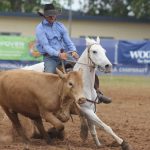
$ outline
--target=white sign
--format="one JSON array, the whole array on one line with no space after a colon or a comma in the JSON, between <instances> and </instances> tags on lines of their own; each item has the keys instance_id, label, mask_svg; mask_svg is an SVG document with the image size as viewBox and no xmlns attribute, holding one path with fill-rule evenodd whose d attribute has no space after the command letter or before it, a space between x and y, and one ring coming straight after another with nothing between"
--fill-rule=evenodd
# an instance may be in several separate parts
<instances>
[{"instance_id":1,"label":"white sign","mask_svg":"<svg viewBox=\"0 0 150 150\"><path fill-rule=\"evenodd\" d=\"M53 2L53 0L41 0L41 4L45 4L43 5L48 4L49 4Z\"/></svg>"},{"instance_id":2,"label":"white sign","mask_svg":"<svg viewBox=\"0 0 150 150\"><path fill-rule=\"evenodd\" d=\"M140 51L130 51L130 55L132 59L136 59L138 63L150 63L150 51L138 50Z\"/></svg>"}]
</instances>

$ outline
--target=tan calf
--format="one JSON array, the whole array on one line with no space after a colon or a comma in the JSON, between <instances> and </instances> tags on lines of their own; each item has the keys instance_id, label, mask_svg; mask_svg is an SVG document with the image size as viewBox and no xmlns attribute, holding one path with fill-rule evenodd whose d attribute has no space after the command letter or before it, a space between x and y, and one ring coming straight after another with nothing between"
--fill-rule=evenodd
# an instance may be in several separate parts
<instances>
[{"instance_id":1,"label":"tan calf","mask_svg":"<svg viewBox=\"0 0 150 150\"><path fill-rule=\"evenodd\" d=\"M50 139L43 126L42 118L52 124L55 128L59 130L63 130L64 126L60 120L54 115L57 111L61 110L65 110L66 104L71 104L80 100L84 99L83 91L82 76L81 70L77 72L78 71L73 71L66 74L61 73L63 72L58 71L58 75L47 73L40 73L32 71L18 70L11 71L6 71L0 72L0 104L3 109L11 121L14 127L22 138L25 143L28 143L28 138L24 133L21 126L20 122L18 118L18 113L28 117L33 120L40 133L45 139L48 142L50 142ZM67 121L67 119L64 120Z\"/></svg>"}]
</instances>

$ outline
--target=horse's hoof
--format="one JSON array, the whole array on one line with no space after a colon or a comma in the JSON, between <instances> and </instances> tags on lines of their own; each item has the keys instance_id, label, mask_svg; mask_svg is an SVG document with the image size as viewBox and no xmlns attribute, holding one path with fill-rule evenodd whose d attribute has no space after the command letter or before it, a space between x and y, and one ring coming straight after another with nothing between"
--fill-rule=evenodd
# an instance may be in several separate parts
<instances>
[{"instance_id":1,"label":"horse's hoof","mask_svg":"<svg viewBox=\"0 0 150 150\"><path fill-rule=\"evenodd\" d=\"M106 146L104 145L100 144L95 146L98 148L104 148Z\"/></svg>"},{"instance_id":2,"label":"horse's hoof","mask_svg":"<svg viewBox=\"0 0 150 150\"><path fill-rule=\"evenodd\" d=\"M132 147L127 143L129 142L123 141L121 145L122 150L133 150Z\"/></svg>"}]
</instances>

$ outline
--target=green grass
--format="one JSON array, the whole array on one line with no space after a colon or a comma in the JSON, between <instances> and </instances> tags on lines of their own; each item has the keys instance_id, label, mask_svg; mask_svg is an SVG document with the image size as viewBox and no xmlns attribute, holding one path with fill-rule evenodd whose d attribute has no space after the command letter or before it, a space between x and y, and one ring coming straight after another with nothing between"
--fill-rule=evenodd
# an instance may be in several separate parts
<instances>
[{"instance_id":1,"label":"green grass","mask_svg":"<svg viewBox=\"0 0 150 150\"><path fill-rule=\"evenodd\" d=\"M130 86L128 87L133 86L139 86L143 87L150 88L150 77L142 76L117 76L107 75L105 76L104 74L103 76L99 76L100 82L101 85L104 86L126 86L124 87Z\"/></svg>"}]
</instances>

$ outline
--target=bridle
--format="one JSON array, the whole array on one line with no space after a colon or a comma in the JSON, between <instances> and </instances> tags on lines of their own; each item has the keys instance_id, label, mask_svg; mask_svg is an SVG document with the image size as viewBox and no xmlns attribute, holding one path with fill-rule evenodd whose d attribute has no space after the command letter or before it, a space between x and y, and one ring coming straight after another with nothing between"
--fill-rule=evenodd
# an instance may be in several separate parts
<instances>
[{"instance_id":1,"label":"bridle","mask_svg":"<svg viewBox=\"0 0 150 150\"><path fill-rule=\"evenodd\" d=\"M97 65L94 63L90 56L90 50L93 45L98 44L99 43L94 43L90 45L89 45L87 50L88 54L87 52L88 58L88 64L90 64L90 68L93 67L91 68L96 68Z\"/></svg>"},{"instance_id":2,"label":"bridle","mask_svg":"<svg viewBox=\"0 0 150 150\"><path fill-rule=\"evenodd\" d=\"M87 50L88 64L80 62L68 60L65 60L65 61L76 64L76 63L79 64L84 65L88 67L90 67L90 70L92 68L96 68L96 66L98 66L99 69L101 69L99 70L103 72L104 70L102 67L95 64L93 60L91 59L90 52L92 46L96 44L99 45L98 43L94 43L90 45L89 45L87 49Z\"/></svg>"}]
</instances>

